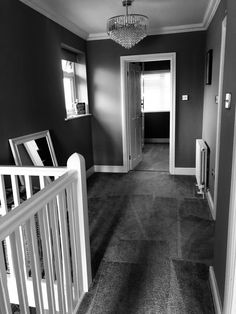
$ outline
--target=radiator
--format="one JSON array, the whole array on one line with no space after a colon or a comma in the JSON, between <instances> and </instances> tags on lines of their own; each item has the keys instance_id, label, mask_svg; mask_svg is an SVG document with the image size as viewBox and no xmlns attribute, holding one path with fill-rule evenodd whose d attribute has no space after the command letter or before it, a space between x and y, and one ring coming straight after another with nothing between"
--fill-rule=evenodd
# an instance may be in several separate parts
<instances>
[{"instance_id":1,"label":"radiator","mask_svg":"<svg viewBox=\"0 0 236 314\"><path fill-rule=\"evenodd\" d=\"M197 193L203 194L205 191L206 193L207 183L207 158L208 160L207 151L207 147L205 142L201 139L197 139L196 142L196 176L197 186L199 190L200 191Z\"/></svg>"}]
</instances>

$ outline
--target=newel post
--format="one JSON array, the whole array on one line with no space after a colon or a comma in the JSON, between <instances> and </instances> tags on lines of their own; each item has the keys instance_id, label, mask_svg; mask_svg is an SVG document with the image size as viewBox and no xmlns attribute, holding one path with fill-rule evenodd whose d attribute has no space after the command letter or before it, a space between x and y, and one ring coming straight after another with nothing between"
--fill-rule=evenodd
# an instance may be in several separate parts
<instances>
[{"instance_id":1,"label":"newel post","mask_svg":"<svg viewBox=\"0 0 236 314\"><path fill-rule=\"evenodd\" d=\"M78 205L78 221L80 225L76 226L79 230L81 261L82 269L83 287L83 291L87 292L92 281L91 268L90 240L89 233L88 210L87 192L86 173L85 160L83 156L77 153L73 153L69 158L67 162L67 166L68 170L72 170L77 171L77 183L75 191Z\"/></svg>"}]
</instances>

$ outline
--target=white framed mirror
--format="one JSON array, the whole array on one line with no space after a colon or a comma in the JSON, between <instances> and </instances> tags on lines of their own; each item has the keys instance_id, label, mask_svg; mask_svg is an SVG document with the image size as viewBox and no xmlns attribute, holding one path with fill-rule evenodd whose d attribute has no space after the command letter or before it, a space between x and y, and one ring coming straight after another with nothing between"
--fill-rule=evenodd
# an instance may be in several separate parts
<instances>
[{"instance_id":1,"label":"white framed mirror","mask_svg":"<svg viewBox=\"0 0 236 314\"><path fill-rule=\"evenodd\" d=\"M10 145L14 159L16 165L23 166L58 166L58 165L49 130L43 131L23 136L10 139L9 140Z\"/></svg>"}]
</instances>

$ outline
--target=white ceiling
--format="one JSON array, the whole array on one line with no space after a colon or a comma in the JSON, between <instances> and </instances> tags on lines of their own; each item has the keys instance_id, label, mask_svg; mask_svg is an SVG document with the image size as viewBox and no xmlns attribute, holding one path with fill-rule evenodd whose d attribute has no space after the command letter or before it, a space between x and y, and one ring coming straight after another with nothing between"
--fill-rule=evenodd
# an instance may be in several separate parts
<instances>
[{"instance_id":1,"label":"white ceiling","mask_svg":"<svg viewBox=\"0 0 236 314\"><path fill-rule=\"evenodd\" d=\"M106 23L107 19L113 16L123 14L125 11L122 5L122 0L19 0L55 21L66 28L85 39L91 40L96 39L102 39L107 38L106 31ZM143 14L149 16L149 34L173 33L178 32L198 30L203 30L207 28L216 10L220 0L135 0L130 10L131 13Z\"/></svg>"}]
</instances>

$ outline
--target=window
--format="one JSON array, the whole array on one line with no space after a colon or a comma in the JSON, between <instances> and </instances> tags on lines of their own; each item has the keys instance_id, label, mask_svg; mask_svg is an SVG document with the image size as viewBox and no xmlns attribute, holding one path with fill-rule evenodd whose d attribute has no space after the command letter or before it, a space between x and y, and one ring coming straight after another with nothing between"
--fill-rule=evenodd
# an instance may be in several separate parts
<instances>
[{"instance_id":1,"label":"window","mask_svg":"<svg viewBox=\"0 0 236 314\"><path fill-rule=\"evenodd\" d=\"M166 112L170 111L171 107L171 75L170 71L157 71L153 72L147 72L142 75L143 94L142 97L144 101L144 112Z\"/></svg>"},{"instance_id":2,"label":"window","mask_svg":"<svg viewBox=\"0 0 236 314\"><path fill-rule=\"evenodd\" d=\"M71 116L76 114L75 108L75 104L77 99L76 88L75 68L75 63L71 61L66 60L62 60L63 80L64 90L65 102L67 117Z\"/></svg>"},{"instance_id":3,"label":"window","mask_svg":"<svg viewBox=\"0 0 236 314\"><path fill-rule=\"evenodd\" d=\"M80 52L75 53L66 49L62 49L62 58L61 63L63 75L63 80L65 103L66 115L66 119L69 119L88 113L88 105L87 86L86 67L84 54Z\"/></svg>"}]
</instances>

